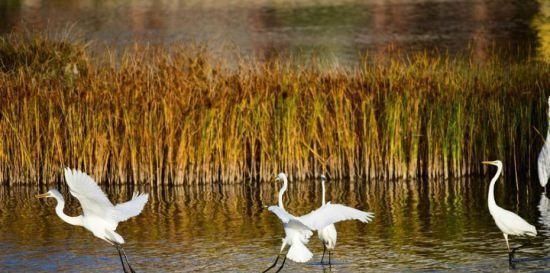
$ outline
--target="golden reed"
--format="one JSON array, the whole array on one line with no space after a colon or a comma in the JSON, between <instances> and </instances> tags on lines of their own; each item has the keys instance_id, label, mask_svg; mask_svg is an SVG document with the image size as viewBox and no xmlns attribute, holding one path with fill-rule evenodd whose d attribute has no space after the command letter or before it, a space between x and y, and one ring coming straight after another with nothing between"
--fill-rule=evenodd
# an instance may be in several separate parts
<instances>
[{"instance_id":1,"label":"golden reed","mask_svg":"<svg viewBox=\"0 0 550 273\"><path fill-rule=\"evenodd\" d=\"M521 62L492 57L482 62L466 57L436 57L420 54L365 61L353 70L334 69L324 70L296 65L282 59L264 62L242 61L230 68L212 62L206 53L178 47L128 49L116 56L96 57L79 42L55 41L44 37L12 34L0 39L0 182L9 184L53 182L61 178L62 168L66 166L83 169L104 183L181 184L271 179L275 173L283 170L298 179L316 176L322 172L336 178L362 179L367 178L387 179L425 177L453 177L482 173L481 160L500 158L510 167L506 170L522 175L530 175L543 139L537 131L546 132L547 97L550 93L550 66L548 60L530 58Z\"/></svg>"}]
</instances>

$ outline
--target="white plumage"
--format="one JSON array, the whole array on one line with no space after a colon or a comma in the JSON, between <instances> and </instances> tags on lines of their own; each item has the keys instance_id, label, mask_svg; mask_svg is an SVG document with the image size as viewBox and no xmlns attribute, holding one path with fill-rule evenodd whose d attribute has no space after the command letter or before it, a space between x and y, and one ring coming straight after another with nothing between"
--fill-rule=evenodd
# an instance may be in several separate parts
<instances>
[{"instance_id":1,"label":"white plumage","mask_svg":"<svg viewBox=\"0 0 550 273\"><path fill-rule=\"evenodd\" d=\"M63 211L65 202L63 197L58 191L53 189L44 194L37 195L39 198L52 197L57 200L56 213L62 220L72 225L82 226L91 232L97 237L111 244L117 246L118 252L123 251L120 245L125 243L124 239L115 231L119 223L140 214L144 206L148 200L148 194L141 194L135 193L130 201L114 206L97 184L90 176L80 171L67 168L64 171L65 179L69 187L70 193L79 200L83 212L82 216L73 217L66 215ZM131 273L134 270L129 266ZM124 271L126 271L123 264ZM127 261L125 253L124 255Z\"/></svg>"},{"instance_id":2,"label":"white plumage","mask_svg":"<svg viewBox=\"0 0 550 273\"><path fill-rule=\"evenodd\" d=\"M83 226L90 231L97 237L111 243L123 244L124 240L115 231L119 223L140 214L144 206L148 200L148 194L142 194L134 193L131 200L114 206L94 180L86 174L80 171L66 168L64 174L71 193L74 197L78 199L81 205L83 213Z\"/></svg>"},{"instance_id":3,"label":"white plumage","mask_svg":"<svg viewBox=\"0 0 550 273\"><path fill-rule=\"evenodd\" d=\"M324 256L327 248L329 252L329 265L331 262L330 258L331 251L335 248L337 240L337 232L333 223L345 220L358 220L362 222L367 223L372 220L374 214L369 212L365 212L349 207L337 204L327 203L325 197L325 187L326 177L321 174L322 192L322 206L314 212L300 217L300 220L312 228L317 230L318 234L318 238L322 241L324 248L321 263L323 262Z\"/></svg>"},{"instance_id":4,"label":"white plumage","mask_svg":"<svg viewBox=\"0 0 550 273\"><path fill-rule=\"evenodd\" d=\"M268 210L276 215L281 221L284 225L297 230L304 230L307 232L303 232L307 235L312 233L310 228L304 224L302 222L299 218L289 213L283 208L279 206L271 206L267 208L269 209Z\"/></svg>"},{"instance_id":5,"label":"white plumage","mask_svg":"<svg viewBox=\"0 0 550 273\"><path fill-rule=\"evenodd\" d=\"M284 173L280 173L276 180L283 180L283 185L279 192L279 199L278 206L271 206L267 209L275 214L280 219L283 224L285 234L285 238L282 239L282 244L280 254L288 244L289 245L289 249L285 257L297 262L306 262L310 260L313 254L305 247L313 233L309 227L305 225L296 217L289 213L284 209L283 198L284 193L287 189L288 185L288 179ZM277 259L274 264L269 268L266 271L273 267L277 263Z\"/></svg>"},{"instance_id":6,"label":"white plumage","mask_svg":"<svg viewBox=\"0 0 550 273\"><path fill-rule=\"evenodd\" d=\"M550 174L550 122L548 126L547 136L546 137L545 142L538 156L537 164L539 181L542 187L546 188ZM547 120L550 121L550 96L548 100L549 107L547 115Z\"/></svg>"},{"instance_id":7,"label":"white plumage","mask_svg":"<svg viewBox=\"0 0 550 273\"><path fill-rule=\"evenodd\" d=\"M327 226L321 230L318 230L318 237L322 242L325 248L329 250L329 252L335 248L337 240L337 231L334 225L335 224L332 224ZM324 258L322 258L321 263L323 259Z\"/></svg>"},{"instance_id":8,"label":"white plumage","mask_svg":"<svg viewBox=\"0 0 550 273\"><path fill-rule=\"evenodd\" d=\"M286 237L282 239L281 253L287 244L290 246L286 256L291 260L296 262L303 263L309 261L313 255L309 249L305 246L309 241L309 239L313 234L309 227L306 226L294 216L285 211L284 209L277 206L270 206L269 210L278 216L283 223Z\"/></svg>"},{"instance_id":9,"label":"white plumage","mask_svg":"<svg viewBox=\"0 0 550 273\"><path fill-rule=\"evenodd\" d=\"M536 236L537 232L534 226L530 224L514 213L500 207L496 204L494 196L494 186L502 171L502 162L498 160L494 161L485 161L482 163L497 166L497 171L490 183L488 197L488 204L489 210L498 228L503 232L509 252L511 251L508 240L508 235L525 236Z\"/></svg>"},{"instance_id":10,"label":"white plumage","mask_svg":"<svg viewBox=\"0 0 550 273\"><path fill-rule=\"evenodd\" d=\"M372 220L373 214L369 212L365 212L349 207L339 204L332 204L329 202L321 207L313 211L308 214L301 216L298 219L307 226L313 230L320 230L330 225L341 221L350 220L358 220L364 223L367 223Z\"/></svg>"},{"instance_id":11,"label":"white plumage","mask_svg":"<svg viewBox=\"0 0 550 273\"><path fill-rule=\"evenodd\" d=\"M311 212L301 217L297 217L287 212L284 208L282 197L288 186L288 180L286 174L280 173L275 180L283 180L283 185L279 192L278 206L270 206L268 209L278 217L283 223L285 234L280 252L281 254L287 245L291 246L288 251L282 264L278 270L281 270L287 257L296 262L308 262L312 257L312 253L306 246L309 240L312 235L312 231L321 230L328 226L340 221L356 219L366 223L371 220L372 214L360 211L352 208L337 204L332 204L328 203L318 209ZM273 264L263 272L266 272L275 266L280 256L278 256Z\"/></svg>"},{"instance_id":12,"label":"white plumage","mask_svg":"<svg viewBox=\"0 0 550 273\"><path fill-rule=\"evenodd\" d=\"M318 231L318 238L322 241L324 248L322 257L321 262L322 263L324 258L325 252L328 248L329 252L329 264L330 262L330 252L335 248L337 240L337 232L335 227L334 224L331 224ZM326 192L325 187L326 177L323 175L321 175L322 191L322 205L323 207L326 203L325 198Z\"/></svg>"}]
</instances>

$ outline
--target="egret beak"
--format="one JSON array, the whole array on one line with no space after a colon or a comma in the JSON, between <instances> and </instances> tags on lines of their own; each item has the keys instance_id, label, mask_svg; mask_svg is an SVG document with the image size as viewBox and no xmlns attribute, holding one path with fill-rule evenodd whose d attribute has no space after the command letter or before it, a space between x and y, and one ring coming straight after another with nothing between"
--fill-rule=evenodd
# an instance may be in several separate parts
<instances>
[{"instance_id":1,"label":"egret beak","mask_svg":"<svg viewBox=\"0 0 550 273\"><path fill-rule=\"evenodd\" d=\"M482 161L482 164L488 165L492 165L497 166L498 162L498 159L497 161Z\"/></svg>"},{"instance_id":2,"label":"egret beak","mask_svg":"<svg viewBox=\"0 0 550 273\"><path fill-rule=\"evenodd\" d=\"M281 180L279 177L276 177L275 180L275 182L277 182Z\"/></svg>"},{"instance_id":3,"label":"egret beak","mask_svg":"<svg viewBox=\"0 0 550 273\"><path fill-rule=\"evenodd\" d=\"M45 198L49 197L49 193L45 193L41 194L35 195L36 198Z\"/></svg>"}]
</instances>

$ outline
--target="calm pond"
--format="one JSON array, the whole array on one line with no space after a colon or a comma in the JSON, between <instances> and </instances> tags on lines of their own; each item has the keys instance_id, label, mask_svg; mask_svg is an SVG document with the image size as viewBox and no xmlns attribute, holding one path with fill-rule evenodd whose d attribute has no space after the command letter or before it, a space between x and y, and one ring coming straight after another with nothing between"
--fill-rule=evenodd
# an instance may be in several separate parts
<instances>
[{"instance_id":1,"label":"calm pond","mask_svg":"<svg viewBox=\"0 0 550 273\"><path fill-rule=\"evenodd\" d=\"M475 57L484 58L494 47L499 53L513 52L514 57L519 58L529 55L548 55L548 8L544 0L396 0L392 1L324 0L307 0L303 1L283 0L185 1L181 0L165 1L147 0L131 1L59 0L53 1L31 0L4 0L0 5L0 33L23 28L39 29L44 28L51 32L65 32L70 27L70 34L93 40L96 45L127 46L135 42L148 44L185 43L204 43L215 52L228 52L263 58L288 54L307 60L312 52L326 63L347 64L356 62L359 53L368 52L372 55L386 55L388 46L405 52L437 49L441 53L448 52L452 54L464 52L473 53ZM231 59L227 54L222 54L224 60Z\"/></svg>"},{"instance_id":2,"label":"calm pond","mask_svg":"<svg viewBox=\"0 0 550 273\"><path fill-rule=\"evenodd\" d=\"M329 183L327 200L374 212L376 216L372 223L346 222L337 224L338 240L331 269L320 265L322 245L314 234L308 246L315 255L311 262L301 265L288 260L284 272L420 272L424 271L465 272L539 272L550 269L550 245L550 213L547 199L542 199L539 187L531 188L521 181L517 192L515 182L497 184L496 199L498 204L517 213L538 228L539 235L531 240L531 244L518 252L516 258L532 260L518 263L515 271L508 268L506 243L487 210L486 196L490 178L483 179L439 181L359 182L340 181ZM130 261L138 272L258 272L268 267L279 250L284 232L279 220L263 206L277 203L278 183L244 184L226 185L138 189L150 193L150 199L141 215L119 225L118 232L127 240L126 247ZM0 187L0 272L122 272L116 250L80 227L71 226L61 221L54 212L55 200L37 200L34 195L48 188L20 187ZM321 202L320 181L291 181L285 200L286 208L294 214L303 214L319 206ZM117 202L128 200L134 190L110 187L106 189L111 200ZM78 201L69 195L64 186L61 190L68 202L65 212L73 216L80 213ZM512 246L526 243L523 239L511 238ZM539 202L544 203L540 212Z\"/></svg>"}]
</instances>

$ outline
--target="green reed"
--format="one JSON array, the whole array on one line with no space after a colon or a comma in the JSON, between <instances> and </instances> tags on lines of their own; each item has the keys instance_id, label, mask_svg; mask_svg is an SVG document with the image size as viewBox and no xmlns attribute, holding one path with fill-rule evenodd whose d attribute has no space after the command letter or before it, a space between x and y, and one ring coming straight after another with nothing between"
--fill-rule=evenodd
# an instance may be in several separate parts
<instances>
[{"instance_id":1,"label":"green reed","mask_svg":"<svg viewBox=\"0 0 550 273\"><path fill-rule=\"evenodd\" d=\"M285 171L295 178L301 179L327 173L336 178L378 178L453 177L482 173L481 160L499 158L507 163L507 172L525 176L531 175L542 139L535 129L545 135L547 98L550 93L550 66L547 60L530 59L518 62L492 57L481 62L469 57L430 56L426 54L398 55L379 60L366 59L355 69L322 69L297 65L281 59L262 62L246 61L230 66L214 62L204 50L174 46L162 48L136 47L115 55L96 56L80 43L54 40L38 36L9 35L0 40L0 179L5 183L48 183L59 179L64 166L81 168L105 183L185 184L203 182L223 182L271 179L278 171Z\"/></svg>"}]
</instances>

